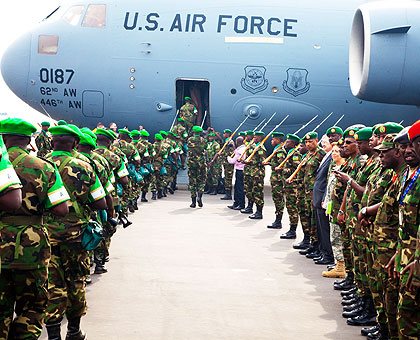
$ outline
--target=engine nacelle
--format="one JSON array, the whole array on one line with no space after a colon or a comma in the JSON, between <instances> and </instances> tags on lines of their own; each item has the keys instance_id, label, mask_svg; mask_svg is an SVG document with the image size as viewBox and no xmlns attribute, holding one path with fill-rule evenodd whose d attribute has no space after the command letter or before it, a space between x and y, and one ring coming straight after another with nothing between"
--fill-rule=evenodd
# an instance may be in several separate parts
<instances>
[{"instance_id":1,"label":"engine nacelle","mask_svg":"<svg viewBox=\"0 0 420 340\"><path fill-rule=\"evenodd\" d=\"M381 1L365 4L359 7L353 19L349 56L349 73L351 90L354 96L364 100L386 103L397 104L420 105L420 1Z\"/></svg>"}]
</instances>

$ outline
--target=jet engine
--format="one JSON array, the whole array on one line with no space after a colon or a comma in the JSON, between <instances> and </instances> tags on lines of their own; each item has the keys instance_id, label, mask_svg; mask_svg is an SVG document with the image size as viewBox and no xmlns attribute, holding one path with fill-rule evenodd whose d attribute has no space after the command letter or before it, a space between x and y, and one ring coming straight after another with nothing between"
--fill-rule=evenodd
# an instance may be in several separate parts
<instances>
[{"instance_id":1,"label":"jet engine","mask_svg":"<svg viewBox=\"0 0 420 340\"><path fill-rule=\"evenodd\" d=\"M352 28L349 55L349 75L351 90L353 95L363 100L395 104L420 105L420 1L381 1L362 5L357 10L354 16Z\"/></svg>"}]
</instances>

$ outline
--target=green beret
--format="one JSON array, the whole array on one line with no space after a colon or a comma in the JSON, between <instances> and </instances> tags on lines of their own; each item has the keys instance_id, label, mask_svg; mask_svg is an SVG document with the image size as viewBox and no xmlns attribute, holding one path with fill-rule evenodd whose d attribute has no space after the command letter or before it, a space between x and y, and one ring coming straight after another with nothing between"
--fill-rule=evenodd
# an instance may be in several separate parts
<instances>
[{"instance_id":1,"label":"green beret","mask_svg":"<svg viewBox=\"0 0 420 340\"><path fill-rule=\"evenodd\" d=\"M373 128L371 127L367 127L359 130L355 133L354 138L359 141L368 141L371 137L373 132Z\"/></svg>"},{"instance_id":2,"label":"green beret","mask_svg":"<svg viewBox=\"0 0 420 340\"><path fill-rule=\"evenodd\" d=\"M84 134L86 134L89 135L95 142L97 138L97 137L93 132L92 130L87 127L84 127L79 130Z\"/></svg>"},{"instance_id":3,"label":"green beret","mask_svg":"<svg viewBox=\"0 0 420 340\"><path fill-rule=\"evenodd\" d=\"M86 133L82 133L82 136L81 134L79 144L80 144L88 145L94 148L96 147L96 143L92 137L88 134Z\"/></svg>"},{"instance_id":4,"label":"green beret","mask_svg":"<svg viewBox=\"0 0 420 340\"><path fill-rule=\"evenodd\" d=\"M341 128L337 126L332 126L334 127L330 127L326 132L327 137L328 136L332 134L339 134L343 135L343 130Z\"/></svg>"},{"instance_id":5,"label":"green beret","mask_svg":"<svg viewBox=\"0 0 420 340\"><path fill-rule=\"evenodd\" d=\"M272 138L283 138L285 136L284 133L280 132L273 132L271 135Z\"/></svg>"},{"instance_id":6,"label":"green beret","mask_svg":"<svg viewBox=\"0 0 420 340\"><path fill-rule=\"evenodd\" d=\"M246 136L254 136L255 132L254 134L254 131L250 130L245 132Z\"/></svg>"},{"instance_id":7,"label":"green beret","mask_svg":"<svg viewBox=\"0 0 420 340\"><path fill-rule=\"evenodd\" d=\"M140 135L143 137L149 137L150 135L146 130L142 130L141 132L140 130Z\"/></svg>"},{"instance_id":8,"label":"green beret","mask_svg":"<svg viewBox=\"0 0 420 340\"><path fill-rule=\"evenodd\" d=\"M380 151L386 151L395 148L394 139L396 136L396 134L387 134L384 139L382 143L374 148L375 150Z\"/></svg>"},{"instance_id":9,"label":"green beret","mask_svg":"<svg viewBox=\"0 0 420 340\"><path fill-rule=\"evenodd\" d=\"M113 139L117 139L118 137L116 133L111 129L108 130L110 134L115 138Z\"/></svg>"},{"instance_id":10,"label":"green beret","mask_svg":"<svg viewBox=\"0 0 420 340\"><path fill-rule=\"evenodd\" d=\"M265 136L265 133L262 131L257 131L253 134L256 136Z\"/></svg>"},{"instance_id":11,"label":"green beret","mask_svg":"<svg viewBox=\"0 0 420 340\"><path fill-rule=\"evenodd\" d=\"M80 138L80 132L77 131L73 129L67 125L63 125L59 126L51 127L49 130L52 136L61 135L67 135L75 137Z\"/></svg>"},{"instance_id":12,"label":"green beret","mask_svg":"<svg viewBox=\"0 0 420 340\"><path fill-rule=\"evenodd\" d=\"M136 130L134 130L130 132L131 137L141 136L140 135L140 131Z\"/></svg>"},{"instance_id":13,"label":"green beret","mask_svg":"<svg viewBox=\"0 0 420 340\"><path fill-rule=\"evenodd\" d=\"M348 138L346 137L351 138L355 138L355 135L358 131L358 129L348 129L344 131L343 135L343 139Z\"/></svg>"},{"instance_id":14,"label":"green beret","mask_svg":"<svg viewBox=\"0 0 420 340\"><path fill-rule=\"evenodd\" d=\"M155 140L162 141L163 139L162 135L158 133L156 133L155 136Z\"/></svg>"},{"instance_id":15,"label":"green beret","mask_svg":"<svg viewBox=\"0 0 420 340\"><path fill-rule=\"evenodd\" d=\"M318 137L318 133L316 132L310 132L306 134L304 138L304 140L308 140L317 139Z\"/></svg>"},{"instance_id":16,"label":"green beret","mask_svg":"<svg viewBox=\"0 0 420 340\"><path fill-rule=\"evenodd\" d=\"M59 126L67 125L67 122L64 120L59 120L57 123L58 127Z\"/></svg>"},{"instance_id":17,"label":"green beret","mask_svg":"<svg viewBox=\"0 0 420 340\"><path fill-rule=\"evenodd\" d=\"M286 138L290 140L295 141L299 143L301 142L300 136L299 138L297 135L293 134L287 134Z\"/></svg>"},{"instance_id":18,"label":"green beret","mask_svg":"<svg viewBox=\"0 0 420 340\"><path fill-rule=\"evenodd\" d=\"M381 124L377 126L376 127L373 132L373 133L377 135L396 134L402 131L404 127L402 125L392 122L386 122L388 123Z\"/></svg>"},{"instance_id":19,"label":"green beret","mask_svg":"<svg viewBox=\"0 0 420 340\"><path fill-rule=\"evenodd\" d=\"M242 131L240 132L239 132L238 136L246 136L246 133Z\"/></svg>"},{"instance_id":20,"label":"green beret","mask_svg":"<svg viewBox=\"0 0 420 340\"><path fill-rule=\"evenodd\" d=\"M51 124L49 123L51 122L45 121L41 123L41 126L48 126L48 128Z\"/></svg>"},{"instance_id":21,"label":"green beret","mask_svg":"<svg viewBox=\"0 0 420 340\"><path fill-rule=\"evenodd\" d=\"M182 118L181 118L176 119L180 122L184 122L186 121Z\"/></svg>"},{"instance_id":22,"label":"green beret","mask_svg":"<svg viewBox=\"0 0 420 340\"><path fill-rule=\"evenodd\" d=\"M192 132L199 133L203 131L203 129L199 126L193 126L192 130L194 131Z\"/></svg>"},{"instance_id":23,"label":"green beret","mask_svg":"<svg viewBox=\"0 0 420 340\"><path fill-rule=\"evenodd\" d=\"M110 140L114 141L116 138L115 134L112 130L102 129L96 129L95 134L98 135L103 135L110 139Z\"/></svg>"},{"instance_id":24,"label":"green beret","mask_svg":"<svg viewBox=\"0 0 420 340\"><path fill-rule=\"evenodd\" d=\"M216 134L214 133L209 133L208 136L216 136Z\"/></svg>"},{"instance_id":25,"label":"green beret","mask_svg":"<svg viewBox=\"0 0 420 340\"><path fill-rule=\"evenodd\" d=\"M37 130L35 126L30 123L18 118L8 118L0 122L0 133L3 134L9 134L26 136L30 136Z\"/></svg>"},{"instance_id":26,"label":"green beret","mask_svg":"<svg viewBox=\"0 0 420 340\"><path fill-rule=\"evenodd\" d=\"M168 137L170 135L176 138L177 136L174 132L170 131L166 132L168 133Z\"/></svg>"},{"instance_id":27,"label":"green beret","mask_svg":"<svg viewBox=\"0 0 420 340\"><path fill-rule=\"evenodd\" d=\"M191 97L187 97L189 96L185 97L185 100L191 100L192 101Z\"/></svg>"},{"instance_id":28,"label":"green beret","mask_svg":"<svg viewBox=\"0 0 420 340\"><path fill-rule=\"evenodd\" d=\"M129 136L130 136L130 131L129 131L126 129L119 129L118 132L120 134L125 134Z\"/></svg>"},{"instance_id":29,"label":"green beret","mask_svg":"<svg viewBox=\"0 0 420 340\"><path fill-rule=\"evenodd\" d=\"M222 131L224 132L222 133L232 133L232 130L228 129L226 129Z\"/></svg>"},{"instance_id":30,"label":"green beret","mask_svg":"<svg viewBox=\"0 0 420 340\"><path fill-rule=\"evenodd\" d=\"M77 126L73 124L68 124L67 126L69 127L78 134L79 138L83 135L83 134Z\"/></svg>"},{"instance_id":31,"label":"green beret","mask_svg":"<svg viewBox=\"0 0 420 340\"><path fill-rule=\"evenodd\" d=\"M168 135L166 131L161 130L160 132L159 130L159 135L160 133L163 137L167 137L167 135Z\"/></svg>"}]
</instances>

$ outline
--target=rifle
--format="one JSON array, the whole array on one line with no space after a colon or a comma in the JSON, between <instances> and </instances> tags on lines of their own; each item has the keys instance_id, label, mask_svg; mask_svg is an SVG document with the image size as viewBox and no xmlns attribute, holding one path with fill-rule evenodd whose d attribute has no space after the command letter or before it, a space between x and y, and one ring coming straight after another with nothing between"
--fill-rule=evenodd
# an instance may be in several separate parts
<instances>
[{"instance_id":1,"label":"rifle","mask_svg":"<svg viewBox=\"0 0 420 340\"><path fill-rule=\"evenodd\" d=\"M178 116L179 112L179 110L177 110L176 114L173 120L170 130L171 131L175 124L175 122Z\"/></svg>"},{"instance_id":2,"label":"rifle","mask_svg":"<svg viewBox=\"0 0 420 340\"><path fill-rule=\"evenodd\" d=\"M261 129L262 132L264 129L274 117L277 113L276 111L263 126Z\"/></svg>"},{"instance_id":3,"label":"rifle","mask_svg":"<svg viewBox=\"0 0 420 340\"><path fill-rule=\"evenodd\" d=\"M245 161L245 162L249 162L253 157L257 151L265 142L276 129L280 127L289 116L288 114L279 124L275 126L273 130L272 129L268 135L264 138L262 142L258 144L251 154Z\"/></svg>"},{"instance_id":4,"label":"rifle","mask_svg":"<svg viewBox=\"0 0 420 340\"><path fill-rule=\"evenodd\" d=\"M286 139L282 144L274 149L272 154L262 162L264 163L262 164L267 165L269 161L273 158L276 153L276 149L277 150L285 145L286 141ZM295 134L299 133L302 130L307 126L314 120L319 116L317 115L316 115L309 121L306 124L302 125L302 127L295 132L293 133Z\"/></svg>"},{"instance_id":5,"label":"rifle","mask_svg":"<svg viewBox=\"0 0 420 340\"><path fill-rule=\"evenodd\" d=\"M266 120L266 118L258 125L257 126L253 131L253 132L257 131L257 130Z\"/></svg>"},{"instance_id":6,"label":"rifle","mask_svg":"<svg viewBox=\"0 0 420 340\"><path fill-rule=\"evenodd\" d=\"M250 116L246 116L246 117L240 124L236 129L231 135L220 150L219 150L218 154L220 155L228 144L232 139L233 137L237 132L240 128L246 121L249 117Z\"/></svg>"}]
</instances>

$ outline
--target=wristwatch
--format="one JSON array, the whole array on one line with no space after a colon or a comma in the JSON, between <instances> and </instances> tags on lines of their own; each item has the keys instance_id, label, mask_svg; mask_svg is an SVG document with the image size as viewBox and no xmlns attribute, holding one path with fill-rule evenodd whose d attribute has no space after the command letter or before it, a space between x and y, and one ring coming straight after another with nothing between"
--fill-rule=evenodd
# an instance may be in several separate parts
<instances>
[{"instance_id":1,"label":"wristwatch","mask_svg":"<svg viewBox=\"0 0 420 340\"><path fill-rule=\"evenodd\" d=\"M340 215L344 215L344 211L340 210L339 210L338 214Z\"/></svg>"},{"instance_id":2,"label":"wristwatch","mask_svg":"<svg viewBox=\"0 0 420 340\"><path fill-rule=\"evenodd\" d=\"M367 216L367 207L363 207L360 212L362 212L360 213L364 216Z\"/></svg>"}]
</instances>

